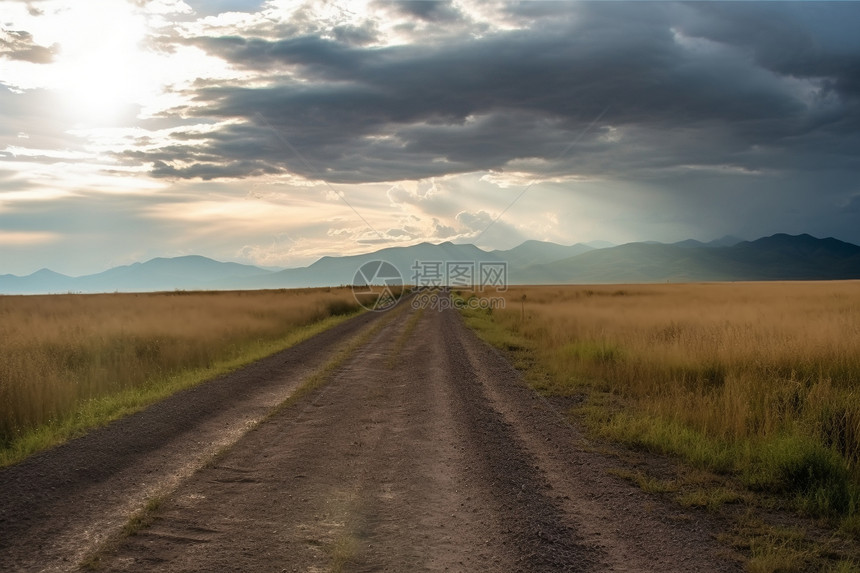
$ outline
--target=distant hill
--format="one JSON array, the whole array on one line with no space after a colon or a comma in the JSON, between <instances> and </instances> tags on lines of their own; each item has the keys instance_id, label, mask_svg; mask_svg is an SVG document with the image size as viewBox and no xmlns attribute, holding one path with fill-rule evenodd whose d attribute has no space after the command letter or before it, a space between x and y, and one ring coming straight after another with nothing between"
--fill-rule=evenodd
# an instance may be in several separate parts
<instances>
[{"instance_id":1,"label":"distant hill","mask_svg":"<svg viewBox=\"0 0 860 573\"><path fill-rule=\"evenodd\" d=\"M444 272L445 264L468 261L487 261L500 262L499 258L470 244L456 244L449 242L434 244L425 242L417 245L405 247L390 247L366 254L337 257L326 256L307 267L285 270L262 277L249 280L237 279L229 282L231 288L269 288L330 286L352 284L357 271L363 264L377 260L384 260L395 266L406 283L411 283L416 273L422 276L424 268L415 269L416 261L440 263Z\"/></svg>"},{"instance_id":2,"label":"distant hill","mask_svg":"<svg viewBox=\"0 0 860 573\"><path fill-rule=\"evenodd\" d=\"M287 288L352 284L358 270L363 264L376 260L388 261L398 269L405 283L427 278L428 264L438 269L444 278L447 264L473 263L478 281L480 263L506 264L508 284L625 283L772 280L813 280L860 279L860 246L830 238L820 239L807 235L778 234L750 242L727 236L707 243L689 240L671 244L644 242L598 248L585 244L566 245L537 241L527 241L512 249L486 252L471 244L427 243L404 247L390 247L366 254L337 257L324 257L306 267L274 271L248 265L220 262L200 256L158 258L81 277L71 277L43 269L27 276L0 275L0 294L29 294L79 292L143 292L147 291Z\"/></svg>"},{"instance_id":3,"label":"distant hill","mask_svg":"<svg viewBox=\"0 0 860 573\"><path fill-rule=\"evenodd\" d=\"M730 246L693 246L687 241L680 245L633 243L587 253L549 264L530 267L529 272L536 283L571 283L678 282L770 280L809 280L860 279L860 247L831 238L819 239L806 235L795 236L780 234L750 242L746 241Z\"/></svg>"},{"instance_id":4,"label":"distant hill","mask_svg":"<svg viewBox=\"0 0 860 573\"><path fill-rule=\"evenodd\" d=\"M721 275L716 269L712 269L701 259L709 257L705 247L694 248L652 243L631 243L625 245L594 251L549 264L532 266L528 269L531 281L536 284L559 283L635 283L646 282L732 280L730 276Z\"/></svg>"},{"instance_id":5,"label":"distant hill","mask_svg":"<svg viewBox=\"0 0 860 573\"><path fill-rule=\"evenodd\" d=\"M149 291L183 289L203 289L220 281L235 278L257 277L270 273L257 267L235 263L224 263L200 256L185 256L174 258L156 258L144 263L135 263L131 265L113 268L98 274L81 277L76 281L80 289L87 292L104 291L104 286L112 286L113 290L124 291L144 290Z\"/></svg>"},{"instance_id":6,"label":"distant hill","mask_svg":"<svg viewBox=\"0 0 860 573\"><path fill-rule=\"evenodd\" d=\"M727 249L719 249L717 252L738 265L738 269L746 275L754 276L763 280L792 279L821 279L860 278L860 247L832 238L818 239L807 234L795 236L783 234L777 234L750 242L743 242Z\"/></svg>"},{"instance_id":7,"label":"distant hill","mask_svg":"<svg viewBox=\"0 0 860 573\"><path fill-rule=\"evenodd\" d=\"M591 241L584 243L585 245L595 249L610 248L618 245L607 241L598 240L594 240L596 241Z\"/></svg>"},{"instance_id":8,"label":"distant hill","mask_svg":"<svg viewBox=\"0 0 860 573\"><path fill-rule=\"evenodd\" d=\"M185 256L173 258L156 258L146 262L112 268L103 272L79 277L70 277L44 269L27 276L0 275L0 294L35 294L76 292L87 293L110 292L140 292L184 289L191 290L220 288L222 281L264 276L272 273L257 267L235 263L224 263L200 256Z\"/></svg>"},{"instance_id":9,"label":"distant hill","mask_svg":"<svg viewBox=\"0 0 860 573\"><path fill-rule=\"evenodd\" d=\"M514 268L522 268L532 265L549 263L571 257L594 250L594 247L579 243L570 246L566 246L554 243L529 240L510 250L496 250L489 253L507 262Z\"/></svg>"},{"instance_id":10,"label":"distant hill","mask_svg":"<svg viewBox=\"0 0 860 573\"><path fill-rule=\"evenodd\" d=\"M745 241L743 239L729 235L726 235L719 239L714 240L706 243L707 246L714 247L729 247Z\"/></svg>"},{"instance_id":11,"label":"distant hill","mask_svg":"<svg viewBox=\"0 0 860 573\"><path fill-rule=\"evenodd\" d=\"M71 291L74 286L74 278L46 269L42 269L30 275L21 277L9 274L0 275L0 294L30 294L59 293Z\"/></svg>"},{"instance_id":12,"label":"distant hill","mask_svg":"<svg viewBox=\"0 0 860 573\"><path fill-rule=\"evenodd\" d=\"M686 240L674 243L672 245L686 248L725 247L733 246L744 241L741 239L727 235L721 238L706 243L691 239ZM652 243L656 245L660 243Z\"/></svg>"}]
</instances>

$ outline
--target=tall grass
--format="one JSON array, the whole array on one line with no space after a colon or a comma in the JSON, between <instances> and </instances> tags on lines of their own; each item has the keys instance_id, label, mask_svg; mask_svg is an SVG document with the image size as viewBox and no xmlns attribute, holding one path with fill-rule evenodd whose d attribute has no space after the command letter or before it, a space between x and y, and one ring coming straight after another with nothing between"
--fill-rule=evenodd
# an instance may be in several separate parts
<instances>
[{"instance_id":1,"label":"tall grass","mask_svg":"<svg viewBox=\"0 0 860 573\"><path fill-rule=\"evenodd\" d=\"M0 450L7 448L29 432L46 425L57 425L78 414L83 403L155 384L190 371L210 369L238 359L252 351L275 343L295 330L325 318L358 310L349 288L238 292L179 292L171 293L37 296L0 296Z\"/></svg>"},{"instance_id":2,"label":"tall grass","mask_svg":"<svg viewBox=\"0 0 860 573\"><path fill-rule=\"evenodd\" d=\"M737 473L750 488L785 493L808 513L857 518L860 501L860 282L818 283L741 283L677 285L512 288L506 293L507 309L489 313L471 312L469 322L498 344L511 348L524 347L541 374L535 382L549 392L590 394L590 421L601 434L644 448L680 455L692 463L716 471Z\"/></svg>"}]
</instances>

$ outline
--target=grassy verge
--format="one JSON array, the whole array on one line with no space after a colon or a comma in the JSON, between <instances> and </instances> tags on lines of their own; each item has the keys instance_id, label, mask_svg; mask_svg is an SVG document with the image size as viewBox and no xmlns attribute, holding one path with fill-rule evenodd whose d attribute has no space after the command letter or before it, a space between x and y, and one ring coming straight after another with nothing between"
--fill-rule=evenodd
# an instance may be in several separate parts
<instances>
[{"instance_id":1,"label":"grassy verge","mask_svg":"<svg viewBox=\"0 0 860 573\"><path fill-rule=\"evenodd\" d=\"M622 469L625 477L645 490L670 496L683 505L737 514L745 507L773 513L782 510L811 525L800 538L787 539L776 530L736 521L734 545L750 556L750 571L857 570L860 508L860 343L854 333L860 314L860 294L855 283L773 284L749 285L661 285L647 286L511 288L506 294L506 310L463 310L466 322L486 341L505 351L536 390L549 394L578 396L579 405L570 412L593 433L644 455L663 454L681 463L681 475L649 475Z\"/></svg>"},{"instance_id":2,"label":"grassy verge","mask_svg":"<svg viewBox=\"0 0 860 573\"><path fill-rule=\"evenodd\" d=\"M355 312L352 308L338 307L340 314L314 319L308 324L289 324L285 327L286 333L278 336L260 334L229 340L229 351L224 359L207 355L202 365L195 366L193 360L183 369L182 360L176 361L170 369L159 366L152 368L150 376L134 384L118 384L106 387L93 397L72 400L41 423L33 423L8 432L0 444L0 467L16 463L37 452L54 446L81 435L90 430L137 411L172 394L229 372L303 341L354 316ZM74 376L70 376L67 384L76 385ZM38 401L38 393L34 393L33 399Z\"/></svg>"}]
</instances>

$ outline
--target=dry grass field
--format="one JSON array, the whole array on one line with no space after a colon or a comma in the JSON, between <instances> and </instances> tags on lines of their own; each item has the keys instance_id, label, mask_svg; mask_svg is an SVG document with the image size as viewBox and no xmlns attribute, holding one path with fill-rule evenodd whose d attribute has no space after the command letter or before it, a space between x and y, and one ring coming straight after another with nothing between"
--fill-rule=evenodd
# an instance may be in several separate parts
<instances>
[{"instance_id":1,"label":"dry grass field","mask_svg":"<svg viewBox=\"0 0 860 573\"><path fill-rule=\"evenodd\" d=\"M350 288L235 292L176 292L170 293L36 296L0 296L0 455L0 462L8 463L73 433L129 412L170 392L275 351L311 333L320 320L355 312L357 308Z\"/></svg>"},{"instance_id":2,"label":"dry grass field","mask_svg":"<svg viewBox=\"0 0 860 573\"><path fill-rule=\"evenodd\" d=\"M585 396L584 406L578 410L595 432L641 449L676 455L695 467L737 477L749 491L774 494L805 514L836 520L848 533L860 533L860 311L860 282L812 282L808 283L739 283L680 285L513 287L501 294L507 299L505 310L467 311L467 321L487 340L511 352L536 386L549 393Z\"/></svg>"}]
</instances>

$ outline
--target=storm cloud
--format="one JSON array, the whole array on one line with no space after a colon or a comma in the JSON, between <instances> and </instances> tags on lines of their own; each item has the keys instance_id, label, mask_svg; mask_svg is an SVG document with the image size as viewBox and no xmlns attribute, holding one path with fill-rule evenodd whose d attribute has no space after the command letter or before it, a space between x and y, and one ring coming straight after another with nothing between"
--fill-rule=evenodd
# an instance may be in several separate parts
<instances>
[{"instance_id":1,"label":"storm cloud","mask_svg":"<svg viewBox=\"0 0 860 573\"><path fill-rule=\"evenodd\" d=\"M439 43L363 47L315 35L275 39L235 36L197 37L186 40L237 67L267 75L268 86L224 85L195 89L193 105L179 112L204 118L232 121L224 129L186 147L182 166L154 168L155 176L195 177L209 170L193 156L240 158L243 162L226 172L235 177L259 172L261 164L339 183L388 181L509 168L512 161L532 159L536 176L569 173L592 176L653 177L664 171L686 166L731 168L751 172L826 167L857 168L860 50L850 38L821 40L826 31L806 28L801 11L786 5L555 3L543 13L527 3L534 13L529 27ZM421 12L420 19L457 18L451 6L411 2L400 9ZM860 6L847 3L825 7L829 20L860 20ZM510 17L524 15L514 6Z\"/></svg>"}]
</instances>

